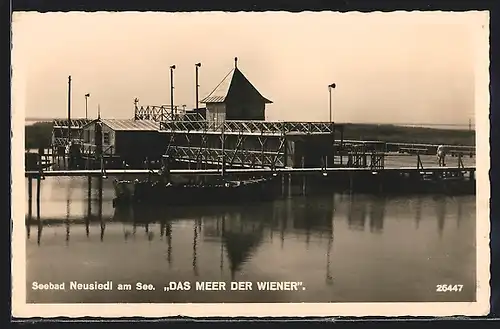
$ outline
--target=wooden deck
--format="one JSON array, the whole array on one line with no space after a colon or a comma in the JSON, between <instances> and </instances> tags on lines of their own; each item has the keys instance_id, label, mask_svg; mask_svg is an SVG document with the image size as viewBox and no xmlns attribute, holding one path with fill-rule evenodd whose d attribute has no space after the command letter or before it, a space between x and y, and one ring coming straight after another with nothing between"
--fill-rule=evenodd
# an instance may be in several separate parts
<instances>
[{"instance_id":1,"label":"wooden deck","mask_svg":"<svg viewBox=\"0 0 500 329\"><path fill-rule=\"evenodd\" d=\"M372 173L387 172L416 173L422 173L465 172L475 172L476 166L459 167L455 166L417 168L415 165L411 167L387 168L380 169L360 168L277 168L273 169L269 168L251 168L225 169L226 175L237 174L274 175L288 174L286 175L312 175L316 174L341 173L339 172L351 173L374 172ZM98 177L104 175L110 176L119 175L137 175L153 173L158 174L159 170L135 169L111 169L107 170L57 170L45 171L41 174L45 177L72 177L79 176L83 177L92 176ZM221 175L222 171L219 169L172 169L169 173L173 175L192 176L206 176ZM25 177L37 177L41 173L38 171L25 171Z\"/></svg>"}]
</instances>

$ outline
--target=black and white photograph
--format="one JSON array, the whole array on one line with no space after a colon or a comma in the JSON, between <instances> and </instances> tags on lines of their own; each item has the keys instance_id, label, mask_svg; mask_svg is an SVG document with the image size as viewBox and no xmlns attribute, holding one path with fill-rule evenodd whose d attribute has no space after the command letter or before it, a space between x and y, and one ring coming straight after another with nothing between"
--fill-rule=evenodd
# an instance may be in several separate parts
<instances>
[{"instance_id":1,"label":"black and white photograph","mask_svg":"<svg viewBox=\"0 0 500 329\"><path fill-rule=\"evenodd\" d=\"M93 316L326 316L483 315L489 312L489 63L489 12L283 12L14 12L12 20L12 135L13 315L18 317Z\"/></svg>"}]
</instances>

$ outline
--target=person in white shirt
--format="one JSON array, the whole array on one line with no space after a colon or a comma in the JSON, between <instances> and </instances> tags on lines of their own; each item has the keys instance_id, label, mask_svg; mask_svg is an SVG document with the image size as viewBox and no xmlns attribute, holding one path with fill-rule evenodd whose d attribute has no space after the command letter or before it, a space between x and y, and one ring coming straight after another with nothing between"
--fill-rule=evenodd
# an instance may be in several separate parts
<instances>
[{"instance_id":1,"label":"person in white shirt","mask_svg":"<svg viewBox=\"0 0 500 329\"><path fill-rule=\"evenodd\" d=\"M446 153L447 151L444 145L439 145L437 149L437 153L438 163L439 166L446 166L445 161Z\"/></svg>"}]
</instances>

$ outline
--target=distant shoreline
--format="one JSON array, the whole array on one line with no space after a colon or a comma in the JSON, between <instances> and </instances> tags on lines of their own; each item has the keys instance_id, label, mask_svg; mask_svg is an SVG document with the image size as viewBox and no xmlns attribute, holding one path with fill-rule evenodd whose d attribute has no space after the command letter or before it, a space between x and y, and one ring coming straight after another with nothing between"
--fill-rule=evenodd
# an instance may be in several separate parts
<instances>
[{"instance_id":1,"label":"distant shoreline","mask_svg":"<svg viewBox=\"0 0 500 329\"><path fill-rule=\"evenodd\" d=\"M353 140L382 141L396 143L437 144L471 146L475 146L475 130L461 129L448 129L425 127L417 127L399 126L388 124L384 125L372 124L345 123L344 126L344 140ZM25 147L28 148L50 147L53 121L42 121L25 124Z\"/></svg>"}]
</instances>

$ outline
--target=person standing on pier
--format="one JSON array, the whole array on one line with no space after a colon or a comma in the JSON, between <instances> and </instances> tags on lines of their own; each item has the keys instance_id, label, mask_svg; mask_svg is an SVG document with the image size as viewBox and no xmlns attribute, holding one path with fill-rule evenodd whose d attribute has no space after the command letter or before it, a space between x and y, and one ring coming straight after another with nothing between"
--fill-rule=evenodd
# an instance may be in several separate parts
<instances>
[{"instance_id":1,"label":"person standing on pier","mask_svg":"<svg viewBox=\"0 0 500 329\"><path fill-rule=\"evenodd\" d=\"M437 149L438 166L446 166L445 161L446 153L446 149L444 145L439 145Z\"/></svg>"}]
</instances>

